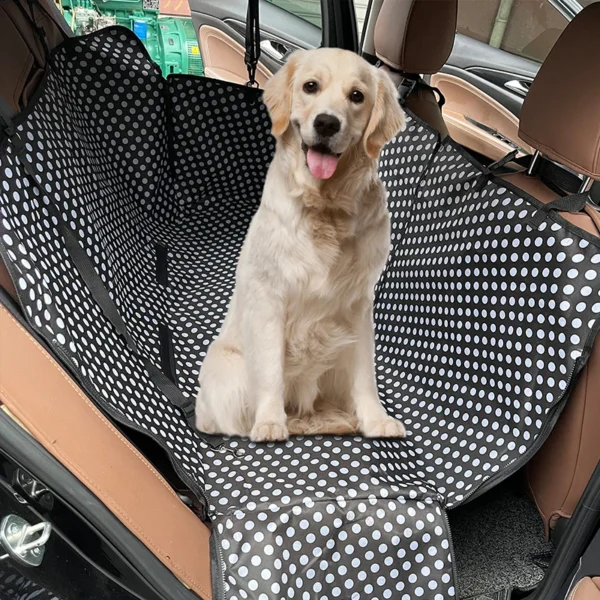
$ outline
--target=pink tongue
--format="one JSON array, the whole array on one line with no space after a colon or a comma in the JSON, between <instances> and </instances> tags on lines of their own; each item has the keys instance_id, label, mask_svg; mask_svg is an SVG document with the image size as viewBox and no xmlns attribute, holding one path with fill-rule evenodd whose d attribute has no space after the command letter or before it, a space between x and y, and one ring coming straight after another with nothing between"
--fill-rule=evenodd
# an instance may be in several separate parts
<instances>
[{"instance_id":1,"label":"pink tongue","mask_svg":"<svg viewBox=\"0 0 600 600\"><path fill-rule=\"evenodd\" d=\"M338 161L337 157L327 154L322 154L310 149L307 152L307 162L309 170L312 176L319 179L328 179L332 177L336 169Z\"/></svg>"}]
</instances>

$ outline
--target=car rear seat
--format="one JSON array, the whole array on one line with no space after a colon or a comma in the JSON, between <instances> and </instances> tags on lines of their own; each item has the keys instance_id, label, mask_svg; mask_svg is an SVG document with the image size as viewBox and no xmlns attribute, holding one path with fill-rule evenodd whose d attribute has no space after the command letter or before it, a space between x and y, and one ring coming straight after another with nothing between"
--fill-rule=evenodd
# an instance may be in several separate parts
<instances>
[{"instance_id":1,"label":"car rear seat","mask_svg":"<svg viewBox=\"0 0 600 600\"><path fill-rule=\"evenodd\" d=\"M524 104L521 119L520 136L547 157L595 180L600 180L600 76L597 58L600 54L600 5L590 5L577 18L563 35L541 69ZM595 344L589 363L582 372L553 433L527 469L529 486L549 533L560 517L570 517L600 456L600 438L597 434L597 425L600 421L600 339ZM405 77L416 80L420 74L435 74L444 65L451 51L456 27L457 3L453 0L384 0L376 24L374 41L376 54L397 84L401 85ZM442 139L448 133L435 94L425 87L414 89L405 102L406 107L441 133ZM503 176L507 182L547 204L559 195L545 184L538 175L530 175L525 170ZM591 206L584 213L563 215L574 224L594 235L600 235L600 213Z\"/></svg>"},{"instance_id":2,"label":"car rear seat","mask_svg":"<svg viewBox=\"0 0 600 600\"><path fill-rule=\"evenodd\" d=\"M206 600L211 598L211 584L209 530L182 501L163 477L99 410L59 364L6 307L0 304L0 408L26 430L108 507L119 520L187 587ZM12 114L24 108L43 77L46 59L27 16L12 2L0 3L0 96L4 101L3 110ZM49 49L58 45L68 34L49 18L47 13L34 6L36 25L43 28ZM0 286L17 301L17 294L5 265L0 258Z\"/></svg>"},{"instance_id":3,"label":"car rear seat","mask_svg":"<svg viewBox=\"0 0 600 600\"><path fill-rule=\"evenodd\" d=\"M10 60L3 60L0 81L0 102L7 104L0 108L12 115L23 109L43 78L46 60L44 48L36 34L32 30L32 26L26 15L30 9L24 1L19 8L16 2L2 2L0 6L0 57L10 57ZM33 8L36 26L44 31L46 43L49 49L54 48L70 35L66 22L54 21L50 16L55 8L47 4L43 10L36 6ZM17 296L13 283L3 262L0 257L0 286L16 300ZM4 140L0 130L0 144Z\"/></svg>"},{"instance_id":4,"label":"car rear seat","mask_svg":"<svg viewBox=\"0 0 600 600\"><path fill-rule=\"evenodd\" d=\"M600 39L589 34L600 26L600 5L591 5L577 18L542 68L524 108L521 132L525 139L548 156L598 180L600 176L598 141L600 137L600 115L594 100L600 97L600 78L590 76L599 70L592 57L598 56ZM547 525L552 527L559 516L570 516L600 455L600 439L595 433L600 417L600 348L598 341L593 353L553 434L528 469L530 488ZM403 77L403 73L435 73L446 60L451 48L446 38L454 28L450 9L442 8L445 18L433 19L437 33L433 40L424 33L421 39L416 32L422 25L427 32L434 29L428 22L423 5L455 5L454 0L442 0L431 3L424 0L386 0L389 10L404 5L404 36L398 39L396 59L391 60L393 45L381 45L381 27L378 37L378 55L391 70L393 76ZM444 134L445 127L434 93L420 89L407 107ZM537 177L521 172L504 177L507 181L545 202L555 199L556 194ZM587 214L564 215L579 226L596 235L600 230L600 215L590 207ZM4 266L0 262L0 285L14 294L14 289ZM437 59L417 62L418 39L429 40L418 51L426 55L428 50ZM378 23L392 19L392 13L385 14L382 7ZM438 47L434 43L438 37L445 42ZM22 84L32 79L25 77L17 80ZM554 119L548 115L560 114L562 119ZM30 55L28 61L32 66L36 62ZM0 39L7 40L9 36L3 32ZM3 89L9 79L2 77ZM540 123L539 115L547 117ZM582 132L574 137L573 132Z\"/></svg>"},{"instance_id":5,"label":"car rear seat","mask_svg":"<svg viewBox=\"0 0 600 600\"><path fill-rule=\"evenodd\" d=\"M592 4L582 11L565 30L541 68L532 85L522 107L519 136L547 158L562 164L593 180L600 181L600 61L600 4ZM600 421L600 340L597 339L589 361L581 374L564 411L553 432L541 450L527 466L527 475L530 489L547 526L552 529L560 517L570 517L594 468L600 459L600 437L597 432ZM526 171L503 176L502 178L546 203L558 196L537 176L529 176ZM590 204L586 209L586 214L564 215L571 221L594 235L600 235L600 213Z\"/></svg>"},{"instance_id":6,"label":"car rear seat","mask_svg":"<svg viewBox=\"0 0 600 600\"><path fill-rule=\"evenodd\" d=\"M374 36L375 53L396 84L400 86L409 82L417 83L405 100L404 106L417 116L437 130L443 139L448 133L435 92L424 83L420 76L436 74L446 62L452 50L456 28L458 4L457 0L384 0L377 19Z\"/></svg>"}]
</instances>

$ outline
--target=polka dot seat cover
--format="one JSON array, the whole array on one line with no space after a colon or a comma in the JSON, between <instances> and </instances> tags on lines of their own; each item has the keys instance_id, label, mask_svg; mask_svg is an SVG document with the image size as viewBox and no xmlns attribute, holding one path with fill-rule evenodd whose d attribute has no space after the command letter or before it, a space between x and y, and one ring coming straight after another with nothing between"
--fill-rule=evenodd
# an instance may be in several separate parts
<instances>
[{"instance_id":1,"label":"polka dot seat cover","mask_svg":"<svg viewBox=\"0 0 600 600\"><path fill-rule=\"evenodd\" d=\"M293 438L286 443L257 445L242 439L204 439L151 381L141 355L165 371L170 370L184 396L194 399L200 364L223 319L233 287L237 257L250 220L257 207L273 147L268 118L257 91L223 82L174 75L165 81L136 38L125 29L111 28L69 41L54 52L54 60L40 94L18 121L18 131L36 175L28 174L13 142L4 143L0 153L0 250L13 277L28 320L68 366L92 398L115 419L149 435L166 449L180 476L205 503L213 529L215 599L449 599L457 597L450 535L445 511L484 491L523 465L552 428L574 377L587 359L600 310L599 241L550 212L535 226L528 220L541 209L534 200L481 173L482 168L450 141L442 143L431 129L409 114L407 130L382 151L380 173L389 191L393 241L392 254L377 289L375 310L377 373L380 395L388 411L402 418L409 432L405 442L332 437ZM52 204L77 239L114 302L141 354L133 353L105 315L74 264Z\"/></svg>"}]
</instances>

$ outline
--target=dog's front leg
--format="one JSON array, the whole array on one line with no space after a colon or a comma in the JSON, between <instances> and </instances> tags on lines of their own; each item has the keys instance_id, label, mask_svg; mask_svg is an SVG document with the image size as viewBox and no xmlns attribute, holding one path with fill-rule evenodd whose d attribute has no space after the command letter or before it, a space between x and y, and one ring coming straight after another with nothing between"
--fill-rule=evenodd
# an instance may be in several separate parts
<instances>
[{"instance_id":1,"label":"dog's front leg","mask_svg":"<svg viewBox=\"0 0 600 600\"><path fill-rule=\"evenodd\" d=\"M374 351L374 327L372 317L372 304L368 309L361 313L357 339L353 347L353 365L349 372L352 379L352 397L361 432L367 437L405 437L405 429L402 422L388 415L379 399L375 376Z\"/></svg>"},{"instance_id":2,"label":"dog's front leg","mask_svg":"<svg viewBox=\"0 0 600 600\"><path fill-rule=\"evenodd\" d=\"M254 424L249 437L255 442L286 440L288 436L284 399L285 390L284 371L285 342L284 337L284 313L281 299L261 288L251 295L253 304L246 313L245 336L245 346L247 357L249 390L248 394L254 409Z\"/></svg>"}]
</instances>

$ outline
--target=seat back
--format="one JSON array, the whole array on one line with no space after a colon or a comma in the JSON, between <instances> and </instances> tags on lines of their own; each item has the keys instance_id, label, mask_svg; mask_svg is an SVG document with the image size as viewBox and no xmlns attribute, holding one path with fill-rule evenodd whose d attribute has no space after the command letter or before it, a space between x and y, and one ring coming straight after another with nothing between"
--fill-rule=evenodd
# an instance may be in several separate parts
<instances>
[{"instance_id":1,"label":"seat back","mask_svg":"<svg viewBox=\"0 0 600 600\"><path fill-rule=\"evenodd\" d=\"M2 62L2 75L0 79L0 145L3 140L4 130L2 119L3 112L11 116L24 108L39 86L43 78L46 61L45 49L35 28L43 29L46 47L51 50L63 41L70 33L65 22L61 19L52 3L44 0L31 6L21 0L0 3L0 56L11 58ZM16 293L13 283L3 262L0 257L0 286L16 300Z\"/></svg>"},{"instance_id":2,"label":"seat back","mask_svg":"<svg viewBox=\"0 0 600 600\"><path fill-rule=\"evenodd\" d=\"M23 109L38 87L43 77L46 63L46 48L50 51L70 35L67 25L51 2L44 1L30 5L22 0L0 3L0 56L11 58L2 62L2 76L0 80L0 97L4 98L10 110L15 113ZM44 31L45 42L40 40L39 31Z\"/></svg>"},{"instance_id":3,"label":"seat back","mask_svg":"<svg viewBox=\"0 0 600 600\"><path fill-rule=\"evenodd\" d=\"M104 503L107 507L183 584L205 600L211 599L211 582L209 530L181 500L163 477L150 463L94 405L86 394L64 369L0 302L0 409L11 417ZM48 50L52 50L66 39L69 33L51 3L40 0L42 4L34 3L32 11L26 1L20 6L14 1L0 2L0 97L3 101L0 113L0 145L6 133L3 120L23 111L38 91L45 74L47 57L37 29L43 29ZM0 255L0 286L17 301L16 288ZM5 174L3 170L0 175L0 194Z\"/></svg>"},{"instance_id":4,"label":"seat back","mask_svg":"<svg viewBox=\"0 0 600 600\"><path fill-rule=\"evenodd\" d=\"M600 64L600 4L592 4L582 11L565 30L542 66L524 102L521 116L519 136L547 158L585 175L580 189L587 189L592 180L600 180ZM600 416L600 341L596 340L590 359L583 371L553 432L541 450L529 464L526 471L530 489L548 530L553 529L560 518L571 516L600 457L600 438L597 433ZM506 181L546 203L557 198L560 190L549 188L534 166L529 172L524 171L504 176ZM584 213L562 214L566 219L593 235L600 236L600 212L589 204Z\"/></svg>"},{"instance_id":5,"label":"seat back","mask_svg":"<svg viewBox=\"0 0 600 600\"><path fill-rule=\"evenodd\" d=\"M375 26L374 41L375 53L396 83L400 86L404 80L416 83L403 104L413 113L438 131L443 139L448 133L436 95L433 90L424 84L420 75L430 75L438 72L447 60L452 50L456 28L458 0L384 0Z\"/></svg>"}]
</instances>

